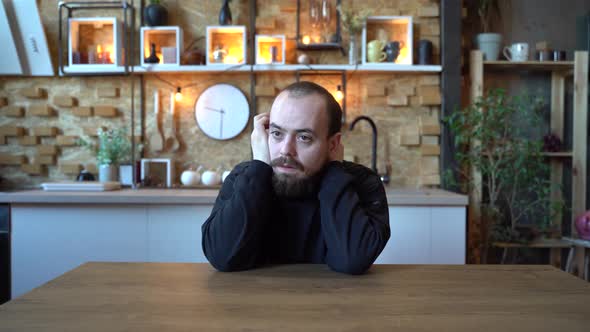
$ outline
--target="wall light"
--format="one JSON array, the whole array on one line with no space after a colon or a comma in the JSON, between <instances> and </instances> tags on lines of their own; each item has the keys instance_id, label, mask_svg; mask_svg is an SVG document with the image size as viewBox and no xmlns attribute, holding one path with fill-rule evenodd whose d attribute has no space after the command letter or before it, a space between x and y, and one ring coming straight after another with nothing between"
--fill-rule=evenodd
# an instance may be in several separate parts
<instances>
[{"instance_id":1,"label":"wall light","mask_svg":"<svg viewBox=\"0 0 590 332\"><path fill-rule=\"evenodd\" d=\"M175 94L175 100L179 102L183 99L182 98L181 87L177 87L177 90Z\"/></svg>"}]
</instances>

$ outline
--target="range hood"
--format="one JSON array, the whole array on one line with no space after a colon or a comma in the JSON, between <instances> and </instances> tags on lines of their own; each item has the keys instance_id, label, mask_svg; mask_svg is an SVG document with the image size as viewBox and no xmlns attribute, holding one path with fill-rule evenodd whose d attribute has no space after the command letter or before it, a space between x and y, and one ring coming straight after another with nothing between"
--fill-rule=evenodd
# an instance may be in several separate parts
<instances>
[{"instance_id":1,"label":"range hood","mask_svg":"<svg viewBox=\"0 0 590 332\"><path fill-rule=\"evenodd\" d=\"M48 76L54 76L54 69L52 64L45 34L36 0L0 0L0 42L4 50L3 57L5 61L0 62L0 75Z\"/></svg>"}]
</instances>

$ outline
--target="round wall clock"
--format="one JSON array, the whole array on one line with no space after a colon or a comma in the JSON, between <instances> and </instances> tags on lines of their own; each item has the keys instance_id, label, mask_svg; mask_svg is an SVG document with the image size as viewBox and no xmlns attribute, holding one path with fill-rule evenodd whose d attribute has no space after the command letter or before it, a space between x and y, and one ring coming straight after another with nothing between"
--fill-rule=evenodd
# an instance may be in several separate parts
<instances>
[{"instance_id":1,"label":"round wall clock","mask_svg":"<svg viewBox=\"0 0 590 332\"><path fill-rule=\"evenodd\" d=\"M195 113L196 121L199 127L208 137L219 140L227 140L235 137L243 131L248 123L250 114L248 101L243 93L237 88L228 84L216 84L207 88L198 98L195 105Z\"/></svg>"}]
</instances>

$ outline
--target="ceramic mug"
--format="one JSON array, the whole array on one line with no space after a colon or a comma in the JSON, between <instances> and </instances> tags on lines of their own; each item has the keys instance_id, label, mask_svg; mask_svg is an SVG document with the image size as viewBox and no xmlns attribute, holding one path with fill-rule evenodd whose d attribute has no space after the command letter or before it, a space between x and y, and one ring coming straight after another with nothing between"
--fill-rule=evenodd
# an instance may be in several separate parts
<instances>
[{"instance_id":1,"label":"ceramic mug","mask_svg":"<svg viewBox=\"0 0 590 332\"><path fill-rule=\"evenodd\" d=\"M367 61L370 62L380 62L384 61L387 57L387 55L383 50L385 46L385 45L382 41L378 40L371 40L367 45Z\"/></svg>"},{"instance_id":2,"label":"ceramic mug","mask_svg":"<svg viewBox=\"0 0 590 332\"><path fill-rule=\"evenodd\" d=\"M510 46L505 47L503 51L504 56L510 61L520 62L528 60L529 52L529 45L526 43L515 43Z\"/></svg>"}]
</instances>

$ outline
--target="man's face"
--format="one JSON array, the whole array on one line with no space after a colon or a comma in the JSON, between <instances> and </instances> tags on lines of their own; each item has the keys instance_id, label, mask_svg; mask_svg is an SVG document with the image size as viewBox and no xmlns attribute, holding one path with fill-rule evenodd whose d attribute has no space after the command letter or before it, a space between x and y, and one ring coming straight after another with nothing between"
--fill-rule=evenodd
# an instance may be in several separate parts
<instances>
[{"instance_id":1,"label":"man's face","mask_svg":"<svg viewBox=\"0 0 590 332\"><path fill-rule=\"evenodd\" d=\"M325 103L322 97L318 94L296 97L290 97L288 92L283 92L277 98L273 104L270 115L269 132L268 140L271 163L274 171L279 177L294 180L307 179L318 173L329 160L329 154L334 137L328 139L328 117Z\"/></svg>"}]
</instances>

